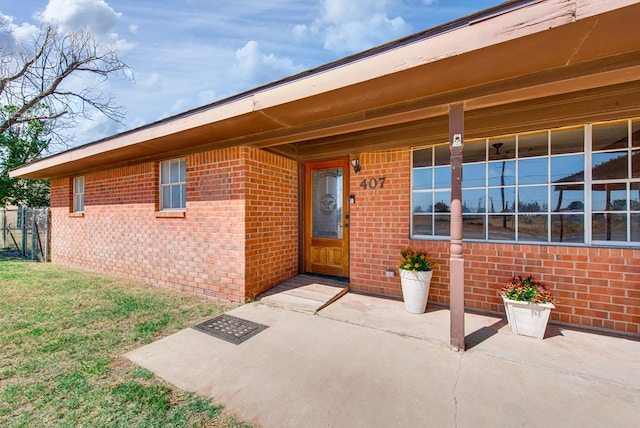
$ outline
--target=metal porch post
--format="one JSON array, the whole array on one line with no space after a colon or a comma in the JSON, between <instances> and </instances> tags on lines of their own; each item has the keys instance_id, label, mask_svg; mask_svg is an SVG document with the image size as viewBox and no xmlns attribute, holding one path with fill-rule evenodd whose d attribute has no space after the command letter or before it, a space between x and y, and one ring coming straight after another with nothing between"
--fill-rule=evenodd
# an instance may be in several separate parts
<instances>
[{"instance_id":1,"label":"metal porch post","mask_svg":"<svg viewBox=\"0 0 640 428\"><path fill-rule=\"evenodd\" d=\"M450 235L451 239L450 254L450 348L456 351L465 351L464 306L464 262L462 242L462 233L463 229L462 220L462 155L464 135L464 107L463 103L450 104L449 119L449 129L451 176L451 212Z\"/></svg>"}]
</instances>

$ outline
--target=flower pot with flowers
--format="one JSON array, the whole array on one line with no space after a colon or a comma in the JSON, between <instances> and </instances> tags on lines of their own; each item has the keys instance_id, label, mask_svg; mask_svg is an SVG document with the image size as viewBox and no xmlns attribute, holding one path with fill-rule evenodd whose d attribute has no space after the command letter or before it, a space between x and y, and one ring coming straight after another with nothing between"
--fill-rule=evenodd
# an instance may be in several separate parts
<instances>
[{"instance_id":1,"label":"flower pot with flowers","mask_svg":"<svg viewBox=\"0 0 640 428\"><path fill-rule=\"evenodd\" d=\"M401 280L402 290L405 308L409 313L420 314L425 313L433 270L436 266L427 251L409 247L401 251L401 258L399 262L399 271Z\"/></svg>"},{"instance_id":2,"label":"flower pot with flowers","mask_svg":"<svg viewBox=\"0 0 640 428\"><path fill-rule=\"evenodd\" d=\"M507 281L500 293L504 303L508 322L512 330L513 334L523 335L536 337L542 339L544 336L550 313L554 306L555 300L550 291L539 281L535 280L530 276L524 278L521 276L514 276L511 280Z\"/></svg>"}]
</instances>

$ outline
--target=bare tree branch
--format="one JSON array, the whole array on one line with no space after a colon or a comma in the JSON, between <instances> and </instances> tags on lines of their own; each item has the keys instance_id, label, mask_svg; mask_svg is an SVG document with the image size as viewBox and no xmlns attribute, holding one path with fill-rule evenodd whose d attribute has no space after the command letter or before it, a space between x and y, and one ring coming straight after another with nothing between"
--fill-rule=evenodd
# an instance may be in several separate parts
<instances>
[{"instance_id":1,"label":"bare tree branch","mask_svg":"<svg viewBox=\"0 0 640 428\"><path fill-rule=\"evenodd\" d=\"M95 80L101 82L115 75L126 78L128 67L119 59L115 50L103 48L91 33L85 32L61 34L55 26L50 24L42 26L31 47L20 45L12 56L0 50L0 107L5 107L0 113L0 133L4 133L13 128L34 120L43 121L62 121L62 128L74 123L78 117L90 117L94 110L121 124L124 118L124 108L115 104L113 98L106 95L95 85L76 90L68 84L71 76L93 76Z\"/></svg>"}]
</instances>

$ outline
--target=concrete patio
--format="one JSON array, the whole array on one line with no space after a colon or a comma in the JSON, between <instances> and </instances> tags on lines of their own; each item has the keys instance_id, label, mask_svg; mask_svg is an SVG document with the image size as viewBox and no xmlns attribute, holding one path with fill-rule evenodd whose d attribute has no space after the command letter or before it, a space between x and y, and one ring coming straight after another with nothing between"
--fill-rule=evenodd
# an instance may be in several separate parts
<instances>
[{"instance_id":1,"label":"concrete patio","mask_svg":"<svg viewBox=\"0 0 640 428\"><path fill-rule=\"evenodd\" d=\"M230 315L270 326L244 343L236 345L192 329L187 329L124 355L179 387L212 398L242 420L263 427L516 427L636 427L640 418L640 341L550 326L544 340L513 335L504 318L465 314L467 352L449 351L449 310L431 305L423 316L405 313L402 302L349 293L317 313L303 308L308 302L311 309L320 296L340 292L340 284L304 276L299 284L269 295L272 297L230 310Z\"/></svg>"}]
</instances>

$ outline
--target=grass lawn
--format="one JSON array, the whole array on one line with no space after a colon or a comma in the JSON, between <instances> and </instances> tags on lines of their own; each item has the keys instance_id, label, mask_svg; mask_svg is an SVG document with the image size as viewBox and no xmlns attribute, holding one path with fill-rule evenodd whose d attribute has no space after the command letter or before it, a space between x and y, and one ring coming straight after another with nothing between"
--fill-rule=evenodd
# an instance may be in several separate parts
<instances>
[{"instance_id":1,"label":"grass lawn","mask_svg":"<svg viewBox=\"0 0 640 428\"><path fill-rule=\"evenodd\" d=\"M0 254L0 427L38 426L171 427L195 426L200 427L243 427L247 426L225 414L219 405L193 394L178 390L146 370L121 357L124 353L222 312L226 308L182 293L153 289L119 280L71 270L52 265L7 258Z\"/></svg>"}]
</instances>

